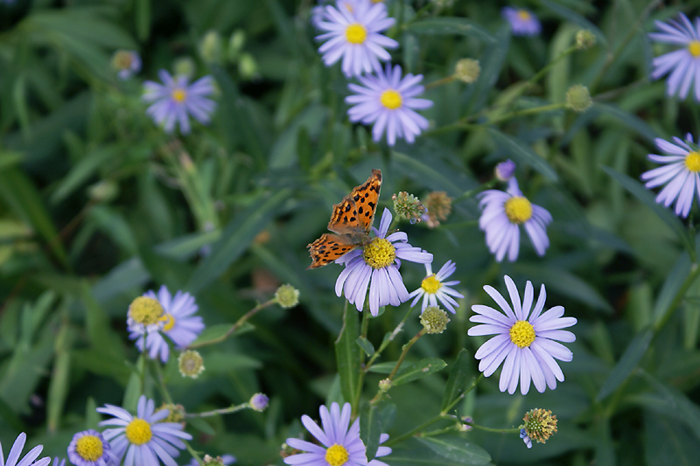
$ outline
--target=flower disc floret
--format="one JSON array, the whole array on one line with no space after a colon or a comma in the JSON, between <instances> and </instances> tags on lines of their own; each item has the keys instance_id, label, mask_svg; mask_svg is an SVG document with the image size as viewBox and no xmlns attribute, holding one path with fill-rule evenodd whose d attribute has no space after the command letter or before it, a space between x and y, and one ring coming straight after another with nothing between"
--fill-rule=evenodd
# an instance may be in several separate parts
<instances>
[{"instance_id":1,"label":"flower disc floret","mask_svg":"<svg viewBox=\"0 0 700 466\"><path fill-rule=\"evenodd\" d=\"M106 466L110 464L118 464L118 459L112 450L110 443L97 431L90 429L86 431L76 433L73 438L67 450L69 461L77 466Z\"/></svg>"},{"instance_id":2,"label":"flower disc floret","mask_svg":"<svg viewBox=\"0 0 700 466\"><path fill-rule=\"evenodd\" d=\"M367 32L366 28L362 25L357 23L353 23L346 28L346 37L348 42L352 44L360 44L364 43L367 37Z\"/></svg>"},{"instance_id":3,"label":"flower disc floret","mask_svg":"<svg viewBox=\"0 0 700 466\"><path fill-rule=\"evenodd\" d=\"M536 337L536 334L533 326L528 321L517 321L511 328L509 332L510 339L514 344L520 348L529 347Z\"/></svg>"},{"instance_id":4,"label":"flower disc floret","mask_svg":"<svg viewBox=\"0 0 700 466\"><path fill-rule=\"evenodd\" d=\"M335 444L328 449L325 456L325 460L327 461L330 466L342 466L348 461L349 457L348 451L342 446L337 444Z\"/></svg>"},{"instance_id":5,"label":"flower disc floret","mask_svg":"<svg viewBox=\"0 0 700 466\"><path fill-rule=\"evenodd\" d=\"M87 435L80 438L76 443L76 452L84 459L88 461L94 462L103 455L103 443L99 438L93 435Z\"/></svg>"},{"instance_id":6,"label":"flower disc floret","mask_svg":"<svg viewBox=\"0 0 700 466\"><path fill-rule=\"evenodd\" d=\"M700 154L696 151L690 151L686 157L685 161L685 165L688 170L695 173L700 172Z\"/></svg>"},{"instance_id":7,"label":"flower disc floret","mask_svg":"<svg viewBox=\"0 0 700 466\"><path fill-rule=\"evenodd\" d=\"M504 206L505 212L511 223L518 224L524 223L532 217L532 205L524 196L517 196L509 199Z\"/></svg>"},{"instance_id":8,"label":"flower disc floret","mask_svg":"<svg viewBox=\"0 0 700 466\"><path fill-rule=\"evenodd\" d=\"M421 287L426 293L435 294L443 286L434 274L423 279L421 283Z\"/></svg>"},{"instance_id":9,"label":"flower disc floret","mask_svg":"<svg viewBox=\"0 0 700 466\"><path fill-rule=\"evenodd\" d=\"M142 296L136 298L129 307L129 315L136 323L146 325L146 326L158 323L164 312L163 308L157 300L152 298Z\"/></svg>"},{"instance_id":10,"label":"flower disc floret","mask_svg":"<svg viewBox=\"0 0 700 466\"><path fill-rule=\"evenodd\" d=\"M688 46L688 50L693 57L697 57L700 56L700 41L696 40L694 40L690 42Z\"/></svg>"},{"instance_id":11,"label":"flower disc floret","mask_svg":"<svg viewBox=\"0 0 700 466\"><path fill-rule=\"evenodd\" d=\"M524 417L524 428L528 437L540 443L545 443L553 434L557 432L557 420L556 415L553 415L551 410L547 410L539 408L535 408L526 413Z\"/></svg>"},{"instance_id":12,"label":"flower disc floret","mask_svg":"<svg viewBox=\"0 0 700 466\"><path fill-rule=\"evenodd\" d=\"M135 418L125 427L125 433L128 440L133 444L138 445L142 445L150 441L152 437L152 433L150 425L148 422L142 419Z\"/></svg>"},{"instance_id":13,"label":"flower disc floret","mask_svg":"<svg viewBox=\"0 0 700 466\"><path fill-rule=\"evenodd\" d=\"M381 269L393 264L396 258L396 250L390 241L383 238L375 238L363 249L363 258L368 265L374 269Z\"/></svg>"},{"instance_id":14,"label":"flower disc floret","mask_svg":"<svg viewBox=\"0 0 700 466\"><path fill-rule=\"evenodd\" d=\"M390 110L394 110L401 107L402 103L402 99L401 95L397 91L392 89L389 89L382 92L380 99L381 104L386 108Z\"/></svg>"}]
</instances>

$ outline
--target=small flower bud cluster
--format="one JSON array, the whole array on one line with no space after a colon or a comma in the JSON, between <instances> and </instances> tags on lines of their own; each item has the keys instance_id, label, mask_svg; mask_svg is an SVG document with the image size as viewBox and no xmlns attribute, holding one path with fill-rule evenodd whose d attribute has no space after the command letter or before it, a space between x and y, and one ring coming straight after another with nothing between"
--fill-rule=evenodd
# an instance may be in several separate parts
<instances>
[{"instance_id":1,"label":"small flower bud cluster","mask_svg":"<svg viewBox=\"0 0 700 466\"><path fill-rule=\"evenodd\" d=\"M422 221L422 216L427 212L426 208L417 197L404 191L397 194L393 194L392 199L394 202L394 210L399 217L408 220L412 224Z\"/></svg>"},{"instance_id":2,"label":"small flower bud cluster","mask_svg":"<svg viewBox=\"0 0 700 466\"><path fill-rule=\"evenodd\" d=\"M182 352L178 358L178 365L181 376L196 379L205 368L203 363L203 359L199 352L192 350L189 350Z\"/></svg>"},{"instance_id":3,"label":"small flower bud cluster","mask_svg":"<svg viewBox=\"0 0 700 466\"><path fill-rule=\"evenodd\" d=\"M387 378L386 379L382 379L379 383L379 390L385 393L389 391L393 385L393 383L391 379Z\"/></svg>"},{"instance_id":4,"label":"small flower bud cluster","mask_svg":"<svg viewBox=\"0 0 700 466\"><path fill-rule=\"evenodd\" d=\"M445 221L451 212L451 203L452 199L443 191L435 191L427 194L426 206L428 210L427 215L423 217L429 228L434 228L440 225L440 222Z\"/></svg>"},{"instance_id":5,"label":"small flower bud cluster","mask_svg":"<svg viewBox=\"0 0 700 466\"><path fill-rule=\"evenodd\" d=\"M170 404L165 403L157 410L159 411L165 409L169 410L169 415L161 422L173 422L180 423L184 421L184 417L185 411L183 406L178 404Z\"/></svg>"},{"instance_id":6,"label":"small flower bud cluster","mask_svg":"<svg viewBox=\"0 0 700 466\"><path fill-rule=\"evenodd\" d=\"M420 318L421 323L425 329L429 334L441 334L446 328L447 323L450 321L445 311L435 306L428 306L421 315Z\"/></svg>"},{"instance_id":7,"label":"small flower bud cluster","mask_svg":"<svg viewBox=\"0 0 700 466\"><path fill-rule=\"evenodd\" d=\"M467 58L465 58L460 60L456 63L454 76L464 82L469 84L475 82L479 78L481 70L480 65L478 60Z\"/></svg>"},{"instance_id":8,"label":"small flower bud cluster","mask_svg":"<svg viewBox=\"0 0 700 466\"><path fill-rule=\"evenodd\" d=\"M278 288L275 294L275 300L281 307L286 308L291 308L297 305L299 301L299 291L290 284L285 284Z\"/></svg>"},{"instance_id":9,"label":"small flower bud cluster","mask_svg":"<svg viewBox=\"0 0 700 466\"><path fill-rule=\"evenodd\" d=\"M566 94L566 106L575 112L583 112L592 106L592 101L588 87L581 85L575 85L570 87Z\"/></svg>"},{"instance_id":10,"label":"small flower bud cluster","mask_svg":"<svg viewBox=\"0 0 700 466\"><path fill-rule=\"evenodd\" d=\"M584 50L589 48L594 45L595 45L596 41L596 37L591 31L587 30L579 30L576 35L576 46L578 50Z\"/></svg>"}]
</instances>

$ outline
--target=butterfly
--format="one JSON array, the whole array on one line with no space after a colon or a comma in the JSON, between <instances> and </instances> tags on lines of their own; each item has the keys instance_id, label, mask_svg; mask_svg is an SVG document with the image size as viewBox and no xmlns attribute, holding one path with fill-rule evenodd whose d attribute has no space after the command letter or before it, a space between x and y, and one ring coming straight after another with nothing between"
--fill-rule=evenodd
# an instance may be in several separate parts
<instances>
[{"instance_id":1,"label":"butterfly","mask_svg":"<svg viewBox=\"0 0 700 466\"><path fill-rule=\"evenodd\" d=\"M341 257L348 252L360 246L368 241L376 211L382 182L382 177L380 169L373 169L372 173L366 182L354 188L349 195L345 196L340 203L334 205L332 215L326 228L336 234L326 233L307 246L312 260L309 269L321 267Z\"/></svg>"}]
</instances>

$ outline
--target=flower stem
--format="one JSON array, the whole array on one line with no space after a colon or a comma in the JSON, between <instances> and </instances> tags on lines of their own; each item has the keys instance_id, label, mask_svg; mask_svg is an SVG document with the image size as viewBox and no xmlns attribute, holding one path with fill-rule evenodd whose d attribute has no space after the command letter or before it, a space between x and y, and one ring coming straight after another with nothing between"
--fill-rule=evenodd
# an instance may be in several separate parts
<instances>
[{"instance_id":1,"label":"flower stem","mask_svg":"<svg viewBox=\"0 0 700 466\"><path fill-rule=\"evenodd\" d=\"M413 436L422 431L431 425L441 420L448 419L454 420L454 417L445 415L439 415L433 418L432 418L420 425L406 433L397 437L393 437L383 444L383 446L391 446L399 443Z\"/></svg>"},{"instance_id":2,"label":"flower stem","mask_svg":"<svg viewBox=\"0 0 700 466\"><path fill-rule=\"evenodd\" d=\"M496 433L519 433L521 428L492 428L478 425L472 422L465 422L465 424L470 426L476 429Z\"/></svg>"},{"instance_id":3,"label":"flower stem","mask_svg":"<svg viewBox=\"0 0 700 466\"><path fill-rule=\"evenodd\" d=\"M466 390L441 412L441 415L447 415L448 412L471 391L479 384L484 377L483 373L479 373L481 374L473 380L471 385Z\"/></svg>"},{"instance_id":4,"label":"flower stem","mask_svg":"<svg viewBox=\"0 0 700 466\"><path fill-rule=\"evenodd\" d=\"M369 369L384 350L394 339L402 329L405 322L412 312L412 308L409 309L399 324L395 328L392 332L390 337L385 339L380 346L380 347L370 359L363 371L368 373Z\"/></svg>"},{"instance_id":5,"label":"flower stem","mask_svg":"<svg viewBox=\"0 0 700 466\"><path fill-rule=\"evenodd\" d=\"M566 104L564 103L557 103L548 105L530 108L522 110L514 111L501 116L483 123L483 125L491 125L505 121L514 118L522 116L535 114L565 108Z\"/></svg>"},{"instance_id":6,"label":"flower stem","mask_svg":"<svg viewBox=\"0 0 700 466\"><path fill-rule=\"evenodd\" d=\"M455 76L454 74L438 80L425 85L425 89L426 91L451 82L455 80Z\"/></svg>"},{"instance_id":7,"label":"flower stem","mask_svg":"<svg viewBox=\"0 0 700 466\"><path fill-rule=\"evenodd\" d=\"M493 179L483 184L477 188L467 191L466 191L461 195L453 200L453 205L460 201L471 197L483 191L490 189L496 185L500 181L496 178Z\"/></svg>"},{"instance_id":8,"label":"flower stem","mask_svg":"<svg viewBox=\"0 0 700 466\"><path fill-rule=\"evenodd\" d=\"M243 325L247 320L260 311L276 303L274 298L266 302L258 305L249 311L235 322L226 334L214 339L198 343L194 343L187 347L187 349L193 349L218 343L224 341Z\"/></svg>"},{"instance_id":9,"label":"flower stem","mask_svg":"<svg viewBox=\"0 0 700 466\"><path fill-rule=\"evenodd\" d=\"M249 402L238 405L232 405L227 408L218 409L210 411L198 413L185 413L184 416L186 418L201 418L234 413L251 407Z\"/></svg>"},{"instance_id":10,"label":"flower stem","mask_svg":"<svg viewBox=\"0 0 700 466\"><path fill-rule=\"evenodd\" d=\"M392 371L388 377L388 380L392 380L395 376L403 362L408 352L415 342L428 331L424 327L407 343L403 346L403 350L397 362ZM380 401L382 397L385 392L380 389L375 396L370 402L370 404L375 405Z\"/></svg>"}]
</instances>

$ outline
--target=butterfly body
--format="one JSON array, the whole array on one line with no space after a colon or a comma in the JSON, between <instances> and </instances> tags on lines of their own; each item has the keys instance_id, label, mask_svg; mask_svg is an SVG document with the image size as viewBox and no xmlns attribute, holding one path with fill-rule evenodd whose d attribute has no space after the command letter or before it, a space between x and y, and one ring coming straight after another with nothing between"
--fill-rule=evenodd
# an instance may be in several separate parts
<instances>
[{"instance_id":1,"label":"butterfly body","mask_svg":"<svg viewBox=\"0 0 700 466\"><path fill-rule=\"evenodd\" d=\"M332 233L325 233L308 246L312 262L309 268L318 268L334 261L348 252L364 244L369 241L369 236L376 211L382 180L381 170L373 169L372 173L365 183L356 187L337 204L333 205L333 211L327 227Z\"/></svg>"}]
</instances>

